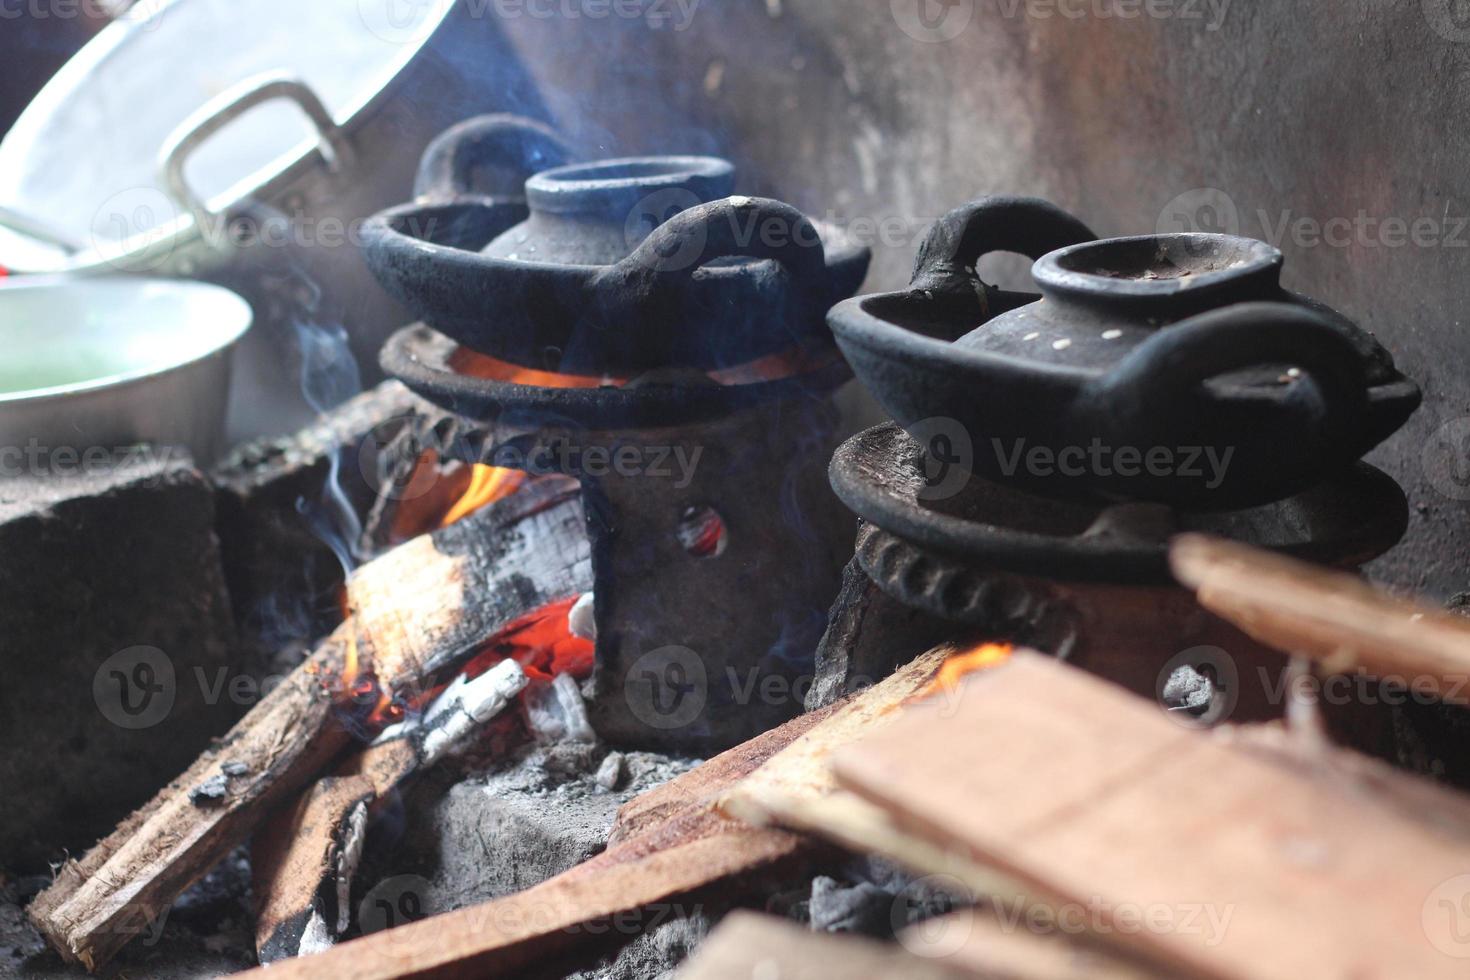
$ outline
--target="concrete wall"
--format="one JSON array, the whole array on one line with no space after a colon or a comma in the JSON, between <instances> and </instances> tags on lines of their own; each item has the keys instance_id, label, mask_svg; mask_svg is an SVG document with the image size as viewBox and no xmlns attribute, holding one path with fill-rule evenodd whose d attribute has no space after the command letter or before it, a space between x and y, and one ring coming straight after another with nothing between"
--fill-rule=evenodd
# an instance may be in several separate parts
<instances>
[{"instance_id":1,"label":"concrete wall","mask_svg":"<svg viewBox=\"0 0 1470 980\"><path fill-rule=\"evenodd\" d=\"M591 17L599 5L572 1L577 17L541 18L529 3L505 25L560 121L591 147L608 153L706 150L727 153L743 166L745 189L772 194L847 223L879 224L871 289L905 283L919 235L929 220L975 195L1005 191L1049 196L1107 235L1186 227L1234 229L1278 243L1287 256L1287 284L1331 302L1375 332L1426 391L1426 405L1409 427L1372 457L1405 485L1415 514L1408 540L1373 569L1385 581L1442 595L1470 587L1470 370L1462 304L1470 292L1470 19L1455 20L1456 0L700 0L644 0L644 17ZM917 17L927 7L933 30Z\"/></svg>"}]
</instances>

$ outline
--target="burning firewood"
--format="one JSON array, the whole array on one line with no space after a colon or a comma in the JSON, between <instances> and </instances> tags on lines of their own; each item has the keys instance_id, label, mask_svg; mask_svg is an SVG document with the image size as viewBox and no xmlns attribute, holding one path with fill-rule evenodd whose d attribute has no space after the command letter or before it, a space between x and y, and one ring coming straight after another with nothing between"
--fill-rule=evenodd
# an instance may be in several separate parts
<instances>
[{"instance_id":1,"label":"burning firewood","mask_svg":"<svg viewBox=\"0 0 1470 980\"><path fill-rule=\"evenodd\" d=\"M1170 554L1175 575L1186 585L1197 590L1199 603L1264 644L1320 662L1327 671L1345 674L1362 668L1380 679L1391 678L1409 689L1459 704L1470 704L1470 620L1427 606L1391 597L1357 578L1239 544L1190 534L1176 539Z\"/></svg>"},{"instance_id":2,"label":"burning firewood","mask_svg":"<svg viewBox=\"0 0 1470 980\"><path fill-rule=\"evenodd\" d=\"M555 599L575 597L591 589L591 561L580 495L571 481L545 480L434 534L414 540L356 571L348 585L349 618L317 651L186 772L81 859L61 867L56 881L31 904L30 918L65 959L95 970L151 923L189 886L250 835L273 809L288 800L373 724L390 719L394 704L429 690L439 674L461 662L517 618ZM329 824L348 800L348 813L360 800L348 785L311 813ZM407 763L394 749L383 761L389 777ZM450 715L447 725L464 724Z\"/></svg>"}]
</instances>

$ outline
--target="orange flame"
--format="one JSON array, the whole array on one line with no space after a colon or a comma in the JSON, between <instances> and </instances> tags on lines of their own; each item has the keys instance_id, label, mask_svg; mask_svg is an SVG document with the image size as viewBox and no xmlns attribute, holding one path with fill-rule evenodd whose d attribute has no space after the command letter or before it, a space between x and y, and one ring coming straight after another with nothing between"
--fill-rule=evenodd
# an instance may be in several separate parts
<instances>
[{"instance_id":1,"label":"orange flame","mask_svg":"<svg viewBox=\"0 0 1470 980\"><path fill-rule=\"evenodd\" d=\"M952 655L942 664L931 686L931 692L952 691L970 674L997 666L1005 662L1013 655L1014 645L1007 643L985 643Z\"/></svg>"},{"instance_id":2,"label":"orange flame","mask_svg":"<svg viewBox=\"0 0 1470 980\"><path fill-rule=\"evenodd\" d=\"M473 467L468 489L454 504L439 522L441 527L450 525L484 507L510 496L522 487L528 475L524 471L481 464L477 464Z\"/></svg>"},{"instance_id":3,"label":"orange flame","mask_svg":"<svg viewBox=\"0 0 1470 980\"><path fill-rule=\"evenodd\" d=\"M624 378L588 376L556 373L525 368L464 347L459 347L449 356L449 366L458 373L478 378L546 388L594 388L606 386L621 387L628 379Z\"/></svg>"},{"instance_id":4,"label":"orange flame","mask_svg":"<svg viewBox=\"0 0 1470 980\"><path fill-rule=\"evenodd\" d=\"M525 368L460 346L449 356L449 366L458 373L478 378L546 388L577 388L624 387L630 378L608 375L598 376L567 374ZM741 364L709 371L708 376L720 386L733 386L751 384L813 372L839 359L841 355L834 351L810 352L797 347L786 351L768 355Z\"/></svg>"},{"instance_id":5,"label":"orange flame","mask_svg":"<svg viewBox=\"0 0 1470 980\"><path fill-rule=\"evenodd\" d=\"M355 707L354 712L371 726L381 726L401 720L404 707L394 702L391 693L382 686L374 673L364 669L355 634L350 629L347 633L343 672L341 680L342 692Z\"/></svg>"}]
</instances>

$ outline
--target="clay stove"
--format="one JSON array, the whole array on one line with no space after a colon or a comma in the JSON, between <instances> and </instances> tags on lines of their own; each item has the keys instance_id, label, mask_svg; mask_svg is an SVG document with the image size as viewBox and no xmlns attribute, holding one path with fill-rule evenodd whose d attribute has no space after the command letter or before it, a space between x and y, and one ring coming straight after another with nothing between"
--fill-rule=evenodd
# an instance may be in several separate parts
<instances>
[{"instance_id":1,"label":"clay stove","mask_svg":"<svg viewBox=\"0 0 1470 980\"><path fill-rule=\"evenodd\" d=\"M413 228L432 226L422 208L398 209L370 226L368 255L385 284L428 321L395 334L382 353L384 368L446 413L422 426L400 455L411 460L432 442L445 456L481 467L574 478L581 485L594 569L596 663L589 704L594 728L610 742L706 753L729 747L797 714L850 535L850 520L833 501L823 475L839 430L831 393L851 376L820 317L826 305L858 288L868 252L779 202L733 196L733 168L712 158L646 158L561 167L526 181L528 213L470 204L445 213L433 239L413 238Z\"/></svg>"},{"instance_id":2,"label":"clay stove","mask_svg":"<svg viewBox=\"0 0 1470 980\"><path fill-rule=\"evenodd\" d=\"M989 197L955 210L929 231L909 290L844 301L829 318L856 373L899 422L855 436L835 454L830 478L839 496L862 520L853 557L820 650L812 708L879 677L940 641L1004 640L1040 649L1209 720L1256 720L1281 714L1281 659L1200 608L1191 594L1174 585L1167 558L1170 537L1194 530L1352 570L1391 547L1406 529L1407 505L1396 483L1357 458L1405 422L1420 394L1373 338L1321 303L1288 293L1278 285L1282 254L1264 243L1220 235L1161 235L1100 241L1079 221L1044 200ZM1001 290L978 279L976 264L994 250L1029 255L1041 297ZM1368 725L1355 723L1357 739L1371 739Z\"/></svg>"}]
</instances>

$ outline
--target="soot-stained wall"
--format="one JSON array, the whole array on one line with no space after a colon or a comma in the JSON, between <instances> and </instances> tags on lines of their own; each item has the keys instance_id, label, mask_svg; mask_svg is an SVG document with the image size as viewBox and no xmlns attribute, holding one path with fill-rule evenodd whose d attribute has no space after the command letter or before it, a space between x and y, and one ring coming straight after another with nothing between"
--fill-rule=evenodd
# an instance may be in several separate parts
<instances>
[{"instance_id":1,"label":"soot-stained wall","mask_svg":"<svg viewBox=\"0 0 1470 980\"><path fill-rule=\"evenodd\" d=\"M642 15L588 15L598 7L573 3L580 16L542 17L527 3L504 26L561 123L591 150L606 152L714 151L741 164L745 189L778 196L868 234L877 254L868 288L893 288L906 282L919 236L932 218L979 194L1010 191L1051 197L1106 235L1186 228L1232 230L1272 241L1285 252L1287 286L1321 297L1372 329L1425 390L1426 404L1409 426L1370 458L1403 483L1414 511L1407 541L1372 568L1380 580L1442 596L1470 587L1470 343L1462 307L1470 284L1470 20L1457 19L1454 0L686 0L644 0Z\"/></svg>"}]
</instances>

